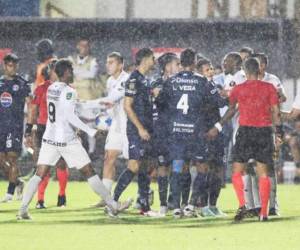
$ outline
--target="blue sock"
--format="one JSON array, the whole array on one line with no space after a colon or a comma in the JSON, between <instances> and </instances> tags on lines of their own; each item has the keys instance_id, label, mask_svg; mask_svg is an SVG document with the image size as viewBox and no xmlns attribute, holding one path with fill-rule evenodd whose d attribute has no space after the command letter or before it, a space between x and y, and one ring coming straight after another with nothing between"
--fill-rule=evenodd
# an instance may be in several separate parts
<instances>
[{"instance_id":1,"label":"blue sock","mask_svg":"<svg viewBox=\"0 0 300 250\"><path fill-rule=\"evenodd\" d=\"M221 190L222 184L222 180L214 173L210 173L209 176L209 185L208 189L210 205L212 206L216 206L219 195Z\"/></svg>"},{"instance_id":2,"label":"blue sock","mask_svg":"<svg viewBox=\"0 0 300 250\"><path fill-rule=\"evenodd\" d=\"M126 168L120 176L118 180L117 184L114 191L114 200L117 201L119 200L119 198L123 192L127 187L134 177L135 175L132 171L127 168Z\"/></svg>"},{"instance_id":3,"label":"blue sock","mask_svg":"<svg viewBox=\"0 0 300 250\"><path fill-rule=\"evenodd\" d=\"M200 197L201 203L203 203L203 202L207 204L208 195L207 192L207 174L205 173L198 173L194 181L192 195L191 194L190 204L196 206L198 202L198 201ZM205 204L200 204L204 206L205 206ZM206 198L206 202L205 200Z\"/></svg>"},{"instance_id":4,"label":"blue sock","mask_svg":"<svg viewBox=\"0 0 300 250\"><path fill-rule=\"evenodd\" d=\"M168 176L158 176L158 181L157 179L159 190L160 206L167 206L167 202L168 186Z\"/></svg>"},{"instance_id":5,"label":"blue sock","mask_svg":"<svg viewBox=\"0 0 300 250\"><path fill-rule=\"evenodd\" d=\"M176 209L180 208L181 189L181 173L175 172L173 172L170 179L170 184L172 191L172 202L174 206L174 209Z\"/></svg>"},{"instance_id":6,"label":"blue sock","mask_svg":"<svg viewBox=\"0 0 300 250\"><path fill-rule=\"evenodd\" d=\"M190 191L191 187L191 175L189 171L187 172L182 173L181 179L182 193L182 203L183 205L187 205L189 200Z\"/></svg>"},{"instance_id":7,"label":"blue sock","mask_svg":"<svg viewBox=\"0 0 300 250\"><path fill-rule=\"evenodd\" d=\"M150 188L150 178L145 168L140 170L138 174L138 183L139 201L142 207L142 209L145 213L146 212L150 210L148 199Z\"/></svg>"},{"instance_id":8,"label":"blue sock","mask_svg":"<svg viewBox=\"0 0 300 250\"><path fill-rule=\"evenodd\" d=\"M9 184L7 190L7 194L15 195L14 194L16 186L16 184L12 182L9 182Z\"/></svg>"}]
</instances>

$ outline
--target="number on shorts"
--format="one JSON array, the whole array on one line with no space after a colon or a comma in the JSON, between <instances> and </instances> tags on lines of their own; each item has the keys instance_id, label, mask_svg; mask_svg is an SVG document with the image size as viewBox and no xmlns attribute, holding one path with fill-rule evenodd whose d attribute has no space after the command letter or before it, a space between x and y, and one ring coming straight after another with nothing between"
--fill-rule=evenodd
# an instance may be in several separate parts
<instances>
[{"instance_id":1,"label":"number on shorts","mask_svg":"<svg viewBox=\"0 0 300 250\"><path fill-rule=\"evenodd\" d=\"M177 108L176 106L177 109L181 109L183 113L183 114L187 114L188 112L189 107L188 102L188 94L183 94L177 104Z\"/></svg>"},{"instance_id":2,"label":"number on shorts","mask_svg":"<svg viewBox=\"0 0 300 250\"><path fill-rule=\"evenodd\" d=\"M49 119L51 123L54 123L56 119L55 112L55 107L54 103L50 102L49 103L48 107Z\"/></svg>"}]
</instances>

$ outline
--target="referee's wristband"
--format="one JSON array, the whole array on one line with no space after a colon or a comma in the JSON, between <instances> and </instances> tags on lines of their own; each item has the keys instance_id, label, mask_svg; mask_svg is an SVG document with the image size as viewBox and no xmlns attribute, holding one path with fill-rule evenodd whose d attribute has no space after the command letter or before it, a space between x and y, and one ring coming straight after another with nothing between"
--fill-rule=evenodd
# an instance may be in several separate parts
<instances>
[{"instance_id":1,"label":"referee's wristband","mask_svg":"<svg viewBox=\"0 0 300 250\"><path fill-rule=\"evenodd\" d=\"M33 124L29 124L27 123L25 127L25 136L30 136L32 132Z\"/></svg>"},{"instance_id":2,"label":"referee's wristband","mask_svg":"<svg viewBox=\"0 0 300 250\"><path fill-rule=\"evenodd\" d=\"M222 124L221 126L220 122L216 122L218 123L215 123L214 128L215 126L220 133L222 130Z\"/></svg>"}]
</instances>

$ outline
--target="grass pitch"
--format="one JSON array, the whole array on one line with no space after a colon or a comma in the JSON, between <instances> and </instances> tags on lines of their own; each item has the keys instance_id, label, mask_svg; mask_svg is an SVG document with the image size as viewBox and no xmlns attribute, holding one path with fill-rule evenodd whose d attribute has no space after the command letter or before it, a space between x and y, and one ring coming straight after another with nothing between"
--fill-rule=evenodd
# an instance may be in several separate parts
<instances>
[{"instance_id":1,"label":"grass pitch","mask_svg":"<svg viewBox=\"0 0 300 250\"><path fill-rule=\"evenodd\" d=\"M90 205L95 204L98 200L97 196L91 191L85 182L70 182L67 191L68 206L64 209L55 207L57 197L58 183L50 181L46 196L46 203L48 207L46 210L36 210L34 207L36 199L31 204L32 221L16 221L16 214L20 203L16 201L6 204L0 204L0 250L94 250L98 249L113 250L171 250L176 249L185 250L200 249L241 250L245 249L258 250L300 250L300 186L279 185L279 196L281 217L273 218L268 222L260 223L256 219L248 219L240 223L233 223L232 220L237 204L231 184L222 190L219 206L228 214L228 218L208 219L199 218L174 220L171 214L165 218L161 219L146 218L138 215L136 210L131 209L117 219L108 218L101 209L91 208ZM127 190L121 198L135 197L137 188L136 184L131 184ZM154 210L159 208L157 185L152 183L152 187L155 191L155 201ZM0 190L3 195L7 186L7 182L0 182Z\"/></svg>"}]
</instances>

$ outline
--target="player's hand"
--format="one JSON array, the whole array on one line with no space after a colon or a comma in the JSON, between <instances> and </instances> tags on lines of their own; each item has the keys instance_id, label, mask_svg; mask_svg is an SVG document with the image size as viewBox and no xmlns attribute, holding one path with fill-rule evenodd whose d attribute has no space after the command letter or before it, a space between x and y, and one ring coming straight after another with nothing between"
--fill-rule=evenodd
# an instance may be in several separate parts
<instances>
[{"instance_id":1,"label":"player's hand","mask_svg":"<svg viewBox=\"0 0 300 250\"><path fill-rule=\"evenodd\" d=\"M224 98L224 99L229 97L229 91L224 89L222 89L219 91L219 95L223 98Z\"/></svg>"},{"instance_id":2,"label":"player's hand","mask_svg":"<svg viewBox=\"0 0 300 250\"><path fill-rule=\"evenodd\" d=\"M218 129L215 127L211 128L206 134L206 138L209 140L214 140L217 136L219 133Z\"/></svg>"},{"instance_id":3,"label":"player's hand","mask_svg":"<svg viewBox=\"0 0 300 250\"><path fill-rule=\"evenodd\" d=\"M157 97L159 94L161 90L161 88L154 88L153 90L152 88L152 93L154 97Z\"/></svg>"},{"instance_id":4,"label":"player's hand","mask_svg":"<svg viewBox=\"0 0 300 250\"><path fill-rule=\"evenodd\" d=\"M139 134L142 139L142 140L149 141L151 137L150 136L150 135L146 129L143 128L138 130Z\"/></svg>"},{"instance_id":5,"label":"player's hand","mask_svg":"<svg viewBox=\"0 0 300 250\"><path fill-rule=\"evenodd\" d=\"M28 135L26 136L25 137L24 144L26 147L27 148L33 148L33 139L31 135L30 136Z\"/></svg>"}]
</instances>

